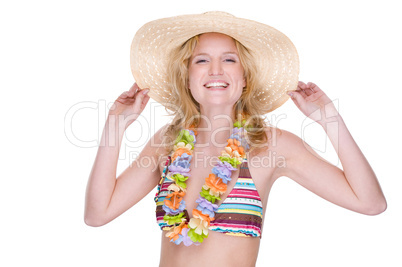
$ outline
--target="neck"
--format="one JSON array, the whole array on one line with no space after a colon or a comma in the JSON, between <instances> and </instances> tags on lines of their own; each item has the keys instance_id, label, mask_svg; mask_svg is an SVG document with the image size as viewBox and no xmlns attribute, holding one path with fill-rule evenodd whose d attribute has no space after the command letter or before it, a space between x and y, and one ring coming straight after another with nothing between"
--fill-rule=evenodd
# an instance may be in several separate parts
<instances>
[{"instance_id":1,"label":"neck","mask_svg":"<svg viewBox=\"0 0 402 267\"><path fill-rule=\"evenodd\" d=\"M201 108L201 119L199 124L197 128L197 147L217 147L222 148L227 145L227 140L230 136L233 126L234 121L235 123L235 117L231 109L219 107L215 108Z\"/></svg>"}]
</instances>

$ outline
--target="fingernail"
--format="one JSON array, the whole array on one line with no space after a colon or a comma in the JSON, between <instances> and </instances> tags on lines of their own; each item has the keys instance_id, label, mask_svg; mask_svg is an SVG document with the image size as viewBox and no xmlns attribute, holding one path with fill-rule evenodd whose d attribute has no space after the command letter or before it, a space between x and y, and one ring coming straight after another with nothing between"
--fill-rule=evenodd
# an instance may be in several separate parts
<instances>
[{"instance_id":1,"label":"fingernail","mask_svg":"<svg viewBox=\"0 0 402 267\"><path fill-rule=\"evenodd\" d=\"M141 93L146 94L149 92L149 89L146 89Z\"/></svg>"},{"instance_id":2,"label":"fingernail","mask_svg":"<svg viewBox=\"0 0 402 267\"><path fill-rule=\"evenodd\" d=\"M287 92L287 94L291 97L293 97L293 93L291 92Z\"/></svg>"}]
</instances>

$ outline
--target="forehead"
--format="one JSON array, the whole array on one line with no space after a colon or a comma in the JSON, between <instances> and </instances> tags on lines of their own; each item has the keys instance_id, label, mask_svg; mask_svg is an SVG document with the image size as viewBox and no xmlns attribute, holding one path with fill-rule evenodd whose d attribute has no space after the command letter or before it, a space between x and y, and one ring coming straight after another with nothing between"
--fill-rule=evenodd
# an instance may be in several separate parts
<instances>
[{"instance_id":1,"label":"forehead","mask_svg":"<svg viewBox=\"0 0 402 267\"><path fill-rule=\"evenodd\" d=\"M235 42L233 38L227 35L219 33L204 33L199 36L197 45L196 45L194 53L202 51L203 52L210 52L214 51L219 52L225 51L223 52L236 52L237 54L237 50Z\"/></svg>"}]
</instances>

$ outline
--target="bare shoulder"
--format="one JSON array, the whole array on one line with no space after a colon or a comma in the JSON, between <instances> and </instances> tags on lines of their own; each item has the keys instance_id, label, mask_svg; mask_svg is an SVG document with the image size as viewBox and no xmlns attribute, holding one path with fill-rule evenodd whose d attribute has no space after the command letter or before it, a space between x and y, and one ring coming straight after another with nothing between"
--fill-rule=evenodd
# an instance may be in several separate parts
<instances>
[{"instance_id":1,"label":"bare shoulder","mask_svg":"<svg viewBox=\"0 0 402 267\"><path fill-rule=\"evenodd\" d=\"M280 168L276 168L275 175L277 178L281 176L289 176L289 166L299 165L303 163L310 162L310 164L314 164L311 162L324 162L330 164L327 160L323 158L304 140L295 134L291 132L281 129L272 127L267 129L268 143L269 149L275 152L275 156L281 159L282 164L281 164Z\"/></svg>"},{"instance_id":2,"label":"bare shoulder","mask_svg":"<svg viewBox=\"0 0 402 267\"><path fill-rule=\"evenodd\" d=\"M159 167L163 157L163 135L166 125L155 133L144 147L138 156L117 178L110 202L106 214L102 220L102 224L109 222L143 199L150 191L156 187L160 179L160 169Z\"/></svg>"},{"instance_id":3,"label":"bare shoulder","mask_svg":"<svg viewBox=\"0 0 402 267\"><path fill-rule=\"evenodd\" d=\"M164 135L166 130L169 125L170 124L166 124L157 131L151 138L143 149L139 156L136 160L145 160L145 158L153 158L153 163L157 165L153 169L158 171L159 172L160 172L160 168L163 162L165 162L168 156L167 154L168 154L164 146Z\"/></svg>"},{"instance_id":4,"label":"bare shoulder","mask_svg":"<svg viewBox=\"0 0 402 267\"><path fill-rule=\"evenodd\" d=\"M274 173L273 174L274 180L284 175L285 175L288 164L291 160L308 151L315 154L315 151L302 140L299 136L286 130L275 127L267 127L266 131L267 139L268 137L267 144L268 149L267 151L275 165Z\"/></svg>"},{"instance_id":5,"label":"bare shoulder","mask_svg":"<svg viewBox=\"0 0 402 267\"><path fill-rule=\"evenodd\" d=\"M165 130L168 125L162 127L154 134L143 148L139 154L130 164L125 171L120 174L117 180L122 183L131 180L135 177L148 177L147 180L151 181L156 184L159 180L161 172L161 166L163 161L167 159L167 154L165 149L163 145L163 138ZM135 178L136 180L139 178Z\"/></svg>"},{"instance_id":6,"label":"bare shoulder","mask_svg":"<svg viewBox=\"0 0 402 267\"><path fill-rule=\"evenodd\" d=\"M248 156L248 166L252 177L258 191L262 199L266 201L272 186L279 177L283 176L285 172L281 170L286 167L287 161L287 151L290 146L289 141L295 142L293 134L287 131L272 127L266 127L265 132L268 140L260 146L256 147L252 150L250 152Z\"/></svg>"},{"instance_id":7,"label":"bare shoulder","mask_svg":"<svg viewBox=\"0 0 402 267\"><path fill-rule=\"evenodd\" d=\"M268 138L268 146L273 150L279 154L287 158L288 160L294 157L297 158L297 157L306 153L310 154L315 157L327 162L325 159L318 155L316 151L304 140L295 134L285 130L277 128L271 127L266 131Z\"/></svg>"},{"instance_id":8,"label":"bare shoulder","mask_svg":"<svg viewBox=\"0 0 402 267\"><path fill-rule=\"evenodd\" d=\"M267 142L264 149L260 149L258 154L259 156L269 154L278 156L282 156L286 157L292 152L294 148L302 144L302 140L296 135L288 131L275 127L266 127L265 131L267 138ZM262 153L262 151L266 151Z\"/></svg>"},{"instance_id":9,"label":"bare shoulder","mask_svg":"<svg viewBox=\"0 0 402 267\"><path fill-rule=\"evenodd\" d=\"M163 126L150 138L150 139L144 148L143 149L156 154L160 153L164 153L163 152L164 147L162 147L163 143L164 134L166 130L169 125L168 124Z\"/></svg>"},{"instance_id":10,"label":"bare shoulder","mask_svg":"<svg viewBox=\"0 0 402 267\"><path fill-rule=\"evenodd\" d=\"M274 127L266 127L265 132L267 137L267 141L260 146L257 147L252 150L249 155L249 166L251 165L255 172L260 172L259 175L263 176L269 180L276 180L280 175L279 170L285 166L289 151L293 146L292 144L299 142L297 136L287 131Z\"/></svg>"},{"instance_id":11,"label":"bare shoulder","mask_svg":"<svg viewBox=\"0 0 402 267\"><path fill-rule=\"evenodd\" d=\"M287 153L285 152L290 152L295 145L298 145L303 143L302 139L296 135L286 130L274 127L267 127L266 132L268 139L267 143L268 147L278 152Z\"/></svg>"}]
</instances>

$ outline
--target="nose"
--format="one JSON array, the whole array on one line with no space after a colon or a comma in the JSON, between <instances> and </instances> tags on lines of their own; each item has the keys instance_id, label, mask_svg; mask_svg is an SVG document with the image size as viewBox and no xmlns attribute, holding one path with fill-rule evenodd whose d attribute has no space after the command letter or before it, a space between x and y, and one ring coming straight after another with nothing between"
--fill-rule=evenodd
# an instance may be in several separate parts
<instances>
[{"instance_id":1,"label":"nose","mask_svg":"<svg viewBox=\"0 0 402 267\"><path fill-rule=\"evenodd\" d=\"M209 70L209 76L216 76L223 75L223 71L222 64L220 60L211 60L211 62Z\"/></svg>"}]
</instances>

